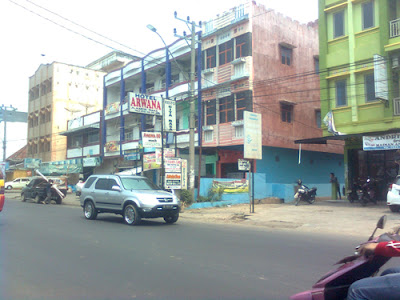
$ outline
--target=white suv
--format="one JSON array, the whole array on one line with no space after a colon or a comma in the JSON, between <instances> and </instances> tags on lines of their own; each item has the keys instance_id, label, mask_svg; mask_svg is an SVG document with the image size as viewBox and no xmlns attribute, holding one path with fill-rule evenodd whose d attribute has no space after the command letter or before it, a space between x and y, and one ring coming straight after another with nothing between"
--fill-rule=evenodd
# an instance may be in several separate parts
<instances>
[{"instance_id":1,"label":"white suv","mask_svg":"<svg viewBox=\"0 0 400 300\"><path fill-rule=\"evenodd\" d=\"M25 177L23 178L17 178L12 181L8 182L5 183L5 189L9 190L16 189L21 189L27 185L30 182L31 178Z\"/></svg>"},{"instance_id":2,"label":"white suv","mask_svg":"<svg viewBox=\"0 0 400 300\"><path fill-rule=\"evenodd\" d=\"M114 213L122 215L126 224L131 225L139 224L142 218L156 218L163 217L166 223L174 223L179 219L180 205L180 201L175 195L161 189L151 182L148 178L139 176L107 175L92 175L87 180L81 191L80 199L80 203L83 208L85 218L91 220L96 219L98 213Z\"/></svg>"}]
</instances>

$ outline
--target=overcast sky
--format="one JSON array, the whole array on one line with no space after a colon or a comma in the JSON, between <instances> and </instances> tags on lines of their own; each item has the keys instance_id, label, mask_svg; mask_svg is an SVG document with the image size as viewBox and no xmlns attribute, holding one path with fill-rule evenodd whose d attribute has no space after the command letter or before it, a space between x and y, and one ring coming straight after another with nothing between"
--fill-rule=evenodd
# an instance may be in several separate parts
<instances>
[{"instance_id":1,"label":"overcast sky","mask_svg":"<svg viewBox=\"0 0 400 300\"><path fill-rule=\"evenodd\" d=\"M172 34L175 27L180 35L184 30L188 31L184 24L174 18L174 10L183 20L189 15L193 21L206 21L239 4L247 2L244 0L204 0L200 1L184 0L161 0L153 1L121 0L106 1L92 0L1 0L0 5L1 47L0 46L1 62L0 82L1 86L1 104L12 105L21 111L27 111L28 95L28 80L42 63L49 63L56 61L80 66L84 66L115 49L139 56L163 46L161 40L145 26L151 23L169 44L177 38ZM318 0L264 0L257 2L304 23L316 20L318 16ZM26 124L13 123L7 130L7 157L26 144ZM0 136L1 146L3 139L3 123L1 123ZM77 25L82 26L102 35L101 37ZM2 157L2 147L0 147L0 160ZM103 37L110 38L113 42Z\"/></svg>"}]
</instances>

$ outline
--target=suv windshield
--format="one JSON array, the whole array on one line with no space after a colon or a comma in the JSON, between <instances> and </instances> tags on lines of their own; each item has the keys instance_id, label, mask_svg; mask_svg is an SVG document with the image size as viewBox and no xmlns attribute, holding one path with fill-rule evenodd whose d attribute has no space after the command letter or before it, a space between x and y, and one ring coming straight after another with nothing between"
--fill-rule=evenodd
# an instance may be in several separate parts
<instances>
[{"instance_id":1,"label":"suv windshield","mask_svg":"<svg viewBox=\"0 0 400 300\"><path fill-rule=\"evenodd\" d=\"M161 189L149 180L144 178L135 178L123 177L122 176L121 181L125 189L130 190L159 190Z\"/></svg>"}]
</instances>

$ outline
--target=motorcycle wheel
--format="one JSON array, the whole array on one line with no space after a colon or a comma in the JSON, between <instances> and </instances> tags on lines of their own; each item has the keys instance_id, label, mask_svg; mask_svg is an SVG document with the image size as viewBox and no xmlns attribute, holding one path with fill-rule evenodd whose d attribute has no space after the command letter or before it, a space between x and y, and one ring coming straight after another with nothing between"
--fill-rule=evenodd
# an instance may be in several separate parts
<instances>
[{"instance_id":1,"label":"motorcycle wheel","mask_svg":"<svg viewBox=\"0 0 400 300\"><path fill-rule=\"evenodd\" d=\"M366 206L368 201L367 197L363 196L361 200L361 204L364 208Z\"/></svg>"},{"instance_id":2,"label":"motorcycle wheel","mask_svg":"<svg viewBox=\"0 0 400 300\"><path fill-rule=\"evenodd\" d=\"M314 197L310 197L312 198L308 199L309 204L313 204L315 202L315 198Z\"/></svg>"}]
</instances>

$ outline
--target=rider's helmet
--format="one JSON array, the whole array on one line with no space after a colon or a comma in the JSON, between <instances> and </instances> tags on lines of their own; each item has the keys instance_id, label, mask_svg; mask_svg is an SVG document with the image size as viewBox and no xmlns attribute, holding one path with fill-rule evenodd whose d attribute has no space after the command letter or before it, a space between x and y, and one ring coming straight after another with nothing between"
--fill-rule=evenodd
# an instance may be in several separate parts
<instances>
[{"instance_id":1,"label":"rider's helmet","mask_svg":"<svg viewBox=\"0 0 400 300\"><path fill-rule=\"evenodd\" d=\"M298 185L302 185L302 180L300 179L297 180Z\"/></svg>"}]
</instances>

